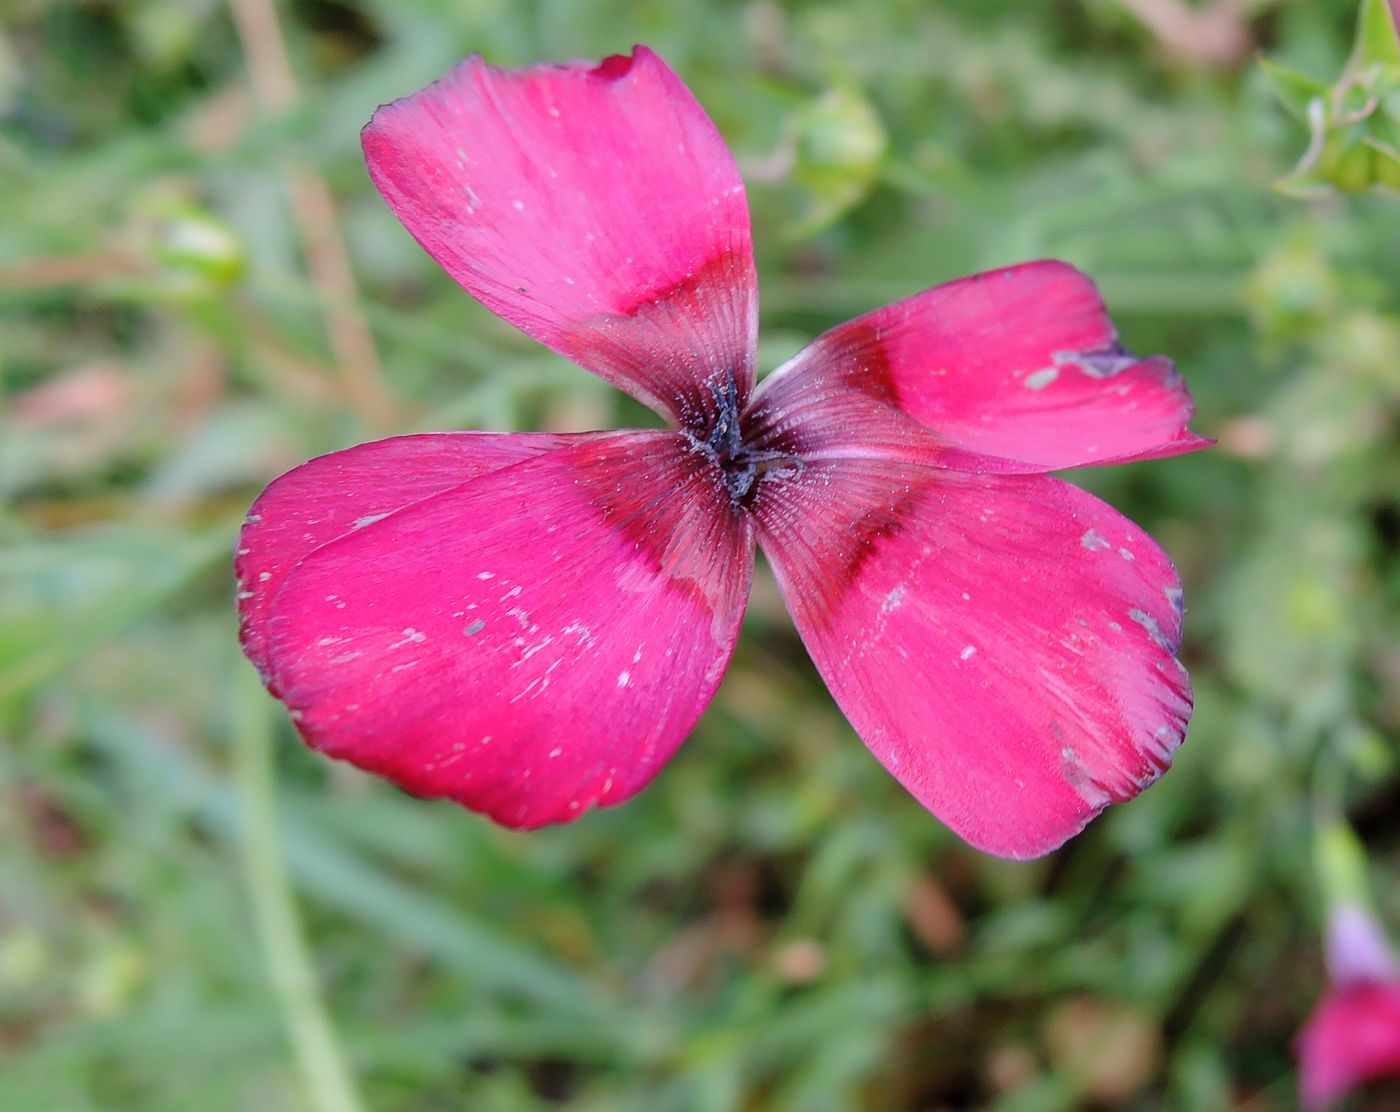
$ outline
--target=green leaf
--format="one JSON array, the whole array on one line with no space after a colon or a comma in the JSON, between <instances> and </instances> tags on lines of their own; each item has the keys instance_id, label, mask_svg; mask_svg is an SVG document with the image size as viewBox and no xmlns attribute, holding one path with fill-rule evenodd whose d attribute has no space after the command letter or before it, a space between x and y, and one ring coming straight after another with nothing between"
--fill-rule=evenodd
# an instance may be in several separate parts
<instances>
[{"instance_id":1,"label":"green leaf","mask_svg":"<svg viewBox=\"0 0 1400 1112\"><path fill-rule=\"evenodd\" d=\"M1302 123L1308 124L1308 105L1317 98L1325 98L1329 90L1326 84L1307 75L1278 64L1266 58L1260 58L1260 66L1269 80L1272 91L1287 111Z\"/></svg>"},{"instance_id":2,"label":"green leaf","mask_svg":"<svg viewBox=\"0 0 1400 1112\"><path fill-rule=\"evenodd\" d=\"M1366 907L1370 906L1369 890L1366 878L1366 853L1352 828L1343 820L1337 820L1320 827L1316 834L1314 845L1314 860L1320 883L1329 907L1344 903L1354 904Z\"/></svg>"},{"instance_id":3,"label":"green leaf","mask_svg":"<svg viewBox=\"0 0 1400 1112\"><path fill-rule=\"evenodd\" d=\"M353 916L356 922L375 925L379 938L394 938L464 972L490 991L514 993L547 1002L552 1009L595 1019L611 1017L609 1001L565 965L526 946L483 918L476 918L374 865L289 809L280 826L284 852L299 889L319 901ZM111 755L159 783L166 798L180 801L211 830L225 838L237 838L242 820L233 790L198 759L142 724L87 701L72 705L91 739Z\"/></svg>"},{"instance_id":4,"label":"green leaf","mask_svg":"<svg viewBox=\"0 0 1400 1112\"><path fill-rule=\"evenodd\" d=\"M1400 191L1400 150L1372 138L1367 138L1366 143L1372 151L1374 184L1379 187L1394 191Z\"/></svg>"},{"instance_id":5,"label":"green leaf","mask_svg":"<svg viewBox=\"0 0 1400 1112\"><path fill-rule=\"evenodd\" d=\"M88 655L163 608L198 575L227 556L232 547L233 533L227 525L187 535L133 528L100 530L42 545L16 546L0 554L0 704L25 694L38 685L63 675Z\"/></svg>"},{"instance_id":6,"label":"green leaf","mask_svg":"<svg viewBox=\"0 0 1400 1112\"><path fill-rule=\"evenodd\" d=\"M1387 0L1363 0L1357 28L1357 33L1349 68L1358 69L1377 64L1384 66L1400 66L1400 33Z\"/></svg>"}]
</instances>

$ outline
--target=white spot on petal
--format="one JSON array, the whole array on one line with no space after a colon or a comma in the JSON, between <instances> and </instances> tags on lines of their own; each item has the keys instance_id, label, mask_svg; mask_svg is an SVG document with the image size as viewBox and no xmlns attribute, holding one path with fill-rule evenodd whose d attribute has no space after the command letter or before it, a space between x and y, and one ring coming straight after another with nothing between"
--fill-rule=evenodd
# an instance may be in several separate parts
<instances>
[{"instance_id":1,"label":"white spot on petal","mask_svg":"<svg viewBox=\"0 0 1400 1112\"><path fill-rule=\"evenodd\" d=\"M1093 528L1089 528L1082 536L1080 542L1083 547L1091 551L1095 551L1109 548L1111 546L1110 542L1099 534Z\"/></svg>"},{"instance_id":2,"label":"white spot on petal","mask_svg":"<svg viewBox=\"0 0 1400 1112\"><path fill-rule=\"evenodd\" d=\"M1159 646L1168 651L1173 651L1173 646L1163 633L1155 618L1144 611L1137 609L1131 609L1128 614L1130 619L1144 628L1152 640Z\"/></svg>"}]
</instances>

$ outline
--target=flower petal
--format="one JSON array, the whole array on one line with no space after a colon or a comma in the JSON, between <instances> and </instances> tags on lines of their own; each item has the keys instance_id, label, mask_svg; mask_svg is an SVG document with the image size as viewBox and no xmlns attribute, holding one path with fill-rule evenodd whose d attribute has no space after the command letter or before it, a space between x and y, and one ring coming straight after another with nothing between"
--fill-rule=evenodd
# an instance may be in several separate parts
<instances>
[{"instance_id":1,"label":"flower petal","mask_svg":"<svg viewBox=\"0 0 1400 1112\"><path fill-rule=\"evenodd\" d=\"M732 652L752 571L752 527L732 510L721 474L686 438L668 431L601 434L465 483L321 547L289 576L272 603L267 635L273 679L308 744L426 796L446 796L512 827L573 820L589 805L620 803L645 785L680 744L713 694Z\"/></svg>"},{"instance_id":2,"label":"flower petal","mask_svg":"<svg viewBox=\"0 0 1400 1112\"><path fill-rule=\"evenodd\" d=\"M1400 967L1380 926L1368 909L1357 903L1343 902L1334 906L1329 913L1326 936L1326 961L1330 982L1343 987L1360 983L1386 981L1400 981Z\"/></svg>"},{"instance_id":3,"label":"flower petal","mask_svg":"<svg viewBox=\"0 0 1400 1112\"><path fill-rule=\"evenodd\" d=\"M540 433L517 434L457 432L406 435L364 444L318 457L282 475L268 486L251 507L240 535L236 563L241 640L245 651L267 683L270 673L267 657L266 624L272 599L289 573L316 548L402 508L462 484L468 480L572 442L578 438Z\"/></svg>"},{"instance_id":4,"label":"flower petal","mask_svg":"<svg viewBox=\"0 0 1400 1112\"><path fill-rule=\"evenodd\" d=\"M1331 1105L1360 1083L1388 1075L1400 1074L1400 983L1393 980L1332 989L1323 999L1299 1036L1301 1102L1307 1109L1320 1110Z\"/></svg>"},{"instance_id":5,"label":"flower petal","mask_svg":"<svg viewBox=\"0 0 1400 1112\"><path fill-rule=\"evenodd\" d=\"M933 431L887 401L845 383L838 377L811 373L786 379L776 389L766 390L764 382L741 420L750 443L760 449L810 461L856 457L864 459L879 457L961 471L1020 474L1039 472L1020 461L985 455L950 444Z\"/></svg>"},{"instance_id":6,"label":"flower petal","mask_svg":"<svg viewBox=\"0 0 1400 1112\"><path fill-rule=\"evenodd\" d=\"M380 108L362 134L370 176L405 227L448 273L486 306L533 337L610 381L682 426L695 427L712 408L715 391L734 390L741 406L753 385L757 301L747 204L742 182L721 136L682 82L654 52L638 46L632 56L612 56L596 66L581 62L504 70L472 57L420 93Z\"/></svg>"},{"instance_id":7,"label":"flower petal","mask_svg":"<svg viewBox=\"0 0 1400 1112\"><path fill-rule=\"evenodd\" d=\"M834 697L872 751L915 797L970 844L996 854L1020 858L1044 854L1074 834L1109 803L1133 797L1166 769L1184 733L1191 706L1189 681L1174 655L1180 636L1180 587L1171 562L1139 528L1086 493L1046 476L975 475L882 459L847 457L810 462L796 477L761 488L755 503L761 539L805 643Z\"/></svg>"},{"instance_id":8,"label":"flower petal","mask_svg":"<svg viewBox=\"0 0 1400 1112\"><path fill-rule=\"evenodd\" d=\"M802 395L815 388L831 393L841 385L895 405L930 429L950 447L1019 463L1024 472L1161 457L1193 451L1211 443L1186 430L1194 407L1181 377L1163 356L1141 359L1122 348L1096 288L1088 277L1063 262L1040 261L977 275L937 287L852 320L825 333L764 382L753 403L781 412L802 402Z\"/></svg>"}]
</instances>

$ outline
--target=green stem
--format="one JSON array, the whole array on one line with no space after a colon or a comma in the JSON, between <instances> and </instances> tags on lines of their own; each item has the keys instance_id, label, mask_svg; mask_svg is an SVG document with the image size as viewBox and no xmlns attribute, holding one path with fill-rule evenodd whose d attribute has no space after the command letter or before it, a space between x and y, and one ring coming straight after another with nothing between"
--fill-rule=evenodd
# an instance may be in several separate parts
<instances>
[{"instance_id":1,"label":"green stem","mask_svg":"<svg viewBox=\"0 0 1400 1112\"><path fill-rule=\"evenodd\" d=\"M268 712L268 700L249 668L240 665L233 719L233 746L243 814L242 831L243 865L257 929L272 984L309 1097L309 1106L320 1112L359 1112L363 1107L333 1028L321 1002L317 980L301 928L282 855L276 811L273 739Z\"/></svg>"}]
</instances>

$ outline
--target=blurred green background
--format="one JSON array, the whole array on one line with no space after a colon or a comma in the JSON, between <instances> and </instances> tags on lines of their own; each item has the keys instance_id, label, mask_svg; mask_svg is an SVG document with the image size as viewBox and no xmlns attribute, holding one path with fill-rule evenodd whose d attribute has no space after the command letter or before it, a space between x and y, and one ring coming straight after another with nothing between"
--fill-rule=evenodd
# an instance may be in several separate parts
<instances>
[{"instance_id":1,"label":"blurred green background","mask_svg":"<svg viewBox=\"0 0 1400 1112\"><path fill-rule=\"evenodd\" d=\"M1254 52L1330 80L1342 69L1356 12L1351 1L1185 0L735 0L238 0L4 1L0 29L0 1109L470 1109L1293 1109L1292 1037L1321 990L1320 895L1309 865L1316 816L1345 808L1367 844L1383 919L1400 924L1400 201L1373 196L1294 201L1270 191L1306 146L1304 130L1271 101ZM935 283L1028 258L1058 255L1095 274L1131 348L1172 354L1189 379L1213 452L1073 476L1151 530L1183 570L1197 714L1174 772L1048 860L1010 864L969 851L917 806L860 746L806 660L765 569L731 674L693 737L650 789L624 807L531 835L512 834L445 803L426 803L305 752L236 649L230 558L240 516L263 483L309 456L389 433L442 427L583 429L641 421L638 408L477 307L420 252L369 186L357 134L376 105L419 88L472 50L500 63L606 55L638 40L665 55L720 124L749 182L763 300L763 365L770 368L830 324ZM1376 1088L1354 1107L1400 1108L1400 1090Z\"/></svg>"}]
</instances>

